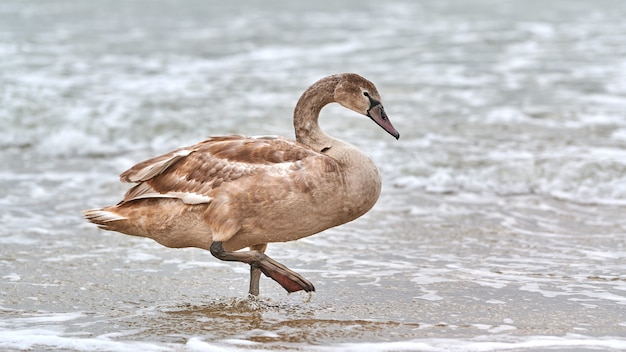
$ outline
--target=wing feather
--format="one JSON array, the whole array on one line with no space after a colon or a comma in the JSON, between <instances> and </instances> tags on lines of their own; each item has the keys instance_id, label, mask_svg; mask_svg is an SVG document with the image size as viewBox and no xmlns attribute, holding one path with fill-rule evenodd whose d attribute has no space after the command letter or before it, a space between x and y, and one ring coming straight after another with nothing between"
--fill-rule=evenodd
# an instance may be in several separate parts
<instances>
[{"instance_id":1,"label":"wing feather","mask_svg":"<svg viewBox=\"0 0 626 352\"><path fill-rule=\"evenodd\" d=\"M304 160L310 158L331 159L326 156L311 149L297 142L283 138L232 136L225 137L212 137L193 146L177 149L173 151L137 164L120 175L121 181L139 183L126 193L122 203L145 198L177 198L188 204L210 203L214 190L225 184L231 183L241 178L261 173L272 174L282 178L290 173L304 168Z\"/></svg>"},{"instance_id":2,"label":"wing feather","mask_svg":"<svg viewBox=\"0 0 626 352\"><path fill-rule=\"evenodd\" d=\"M120 180L123 182L140 182L148 180L160 174L181 159L186 157L195 150L189 149L182 148L149 160L145 161L134 166L130 169L120 175Z\"/></svg>"}]
</instances>

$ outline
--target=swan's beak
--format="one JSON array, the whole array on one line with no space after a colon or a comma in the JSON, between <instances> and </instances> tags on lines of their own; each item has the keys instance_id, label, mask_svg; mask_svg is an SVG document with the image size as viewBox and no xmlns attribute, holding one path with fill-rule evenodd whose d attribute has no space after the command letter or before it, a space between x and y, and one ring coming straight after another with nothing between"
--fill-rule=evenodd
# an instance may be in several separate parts
<instances>
[{"instance_id":1,"label":"swan's beak","mask_svg":"<svg viewBox=\"0 0 626 352\"><path fill-rule=\"evenodd\" d=\"M367 111L367 116L369 117L381 127L390 134L397 139L399 139L399 132L394 128L386 114L382 105L382 104L378 103L371 107Z\"/></svg>"}]
</instances>

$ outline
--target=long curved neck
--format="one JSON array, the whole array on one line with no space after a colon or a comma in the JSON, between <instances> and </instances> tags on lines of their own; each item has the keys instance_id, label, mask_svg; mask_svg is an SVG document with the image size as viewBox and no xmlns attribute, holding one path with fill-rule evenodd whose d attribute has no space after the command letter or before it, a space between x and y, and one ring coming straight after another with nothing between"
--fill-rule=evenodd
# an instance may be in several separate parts
<instances>
[{"instance_id":1,"label":"long curved neck","mask_svg":"<svg viewBox=\"0 0 626 352\"><path fill-rule=\"evenodd\" d=\"M294 124L296 139L299 142L315 149L320 150L329 146L333 139L327 135L319 128L318 119L321 109L326 105L335 101L334 96L334 91L340 79L339 75L333 75L319 80L306 90L299 99L294 111Z\"/></svg>"}]
</instances>

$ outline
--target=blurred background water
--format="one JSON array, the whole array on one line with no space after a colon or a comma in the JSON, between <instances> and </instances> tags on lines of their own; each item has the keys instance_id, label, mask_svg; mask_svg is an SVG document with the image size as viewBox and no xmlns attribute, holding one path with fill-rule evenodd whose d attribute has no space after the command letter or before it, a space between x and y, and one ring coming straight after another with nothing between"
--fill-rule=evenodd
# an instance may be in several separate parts
<instances>
[{"instance_id":1,"label":"blurred background water","mask_svg":"<svg viewBox=\"0 0 626 352\"><path fill-rule=\"evenodd\" d=\"M498 351L626 349L626 3L622 1L499 1L479 0L411 1L137 1L4 0L0 7L0 349L55 349L83 351L348 350ZM292 135L291 114L301 92L320 77L339 72L357 72L377 84L389 116L403 137L397 142L370 122L334 105L323 110L321 124L328 133L359 146L380 165L384 186L380 201L370 213L354 222L293 243L269 245L268 254L309 278L318 289L309 303L305 294L286 295L274 282L262 278L260 303L246 301L248 267L221 262L199 249L167 249L149 240L100 231L81 220L80 210L116 203L128 187L118 183L118 174L141 160L216 134Z\"/></svg>"}]
</instances>

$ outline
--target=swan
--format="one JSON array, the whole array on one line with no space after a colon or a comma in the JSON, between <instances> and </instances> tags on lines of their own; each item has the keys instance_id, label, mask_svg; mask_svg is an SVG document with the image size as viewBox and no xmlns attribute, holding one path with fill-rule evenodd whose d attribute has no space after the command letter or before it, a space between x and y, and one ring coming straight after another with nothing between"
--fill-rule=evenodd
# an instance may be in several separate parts
<instances>
[{"instance_id":1,"label":"swan","mask_svg":"<svg viewBox=\"0 0 626 352\"><path fill-rule=\"evenodd\" d=\"M377 201L381 190L381 179L378 169L370 158L354 146L324 134L317 123L322 107L334 102L369 118L398 140L399 134L387 116L375 85L357 74L345 73L322 78L307 89L298 100L294 113L295 141L284 137L251 137L238 135L211 137L195 145L184 147L139 163L120 175L121 182L136 183L117 205L83 211L84 217L101 228L130 235L150 238L170 248L195 247L208 250L219 260L243 262L251 266L249 296L258 296L261 272L274 280L290 293L302 290L308 292L315 291L314 285L302 276L264 254L268 243L293 241L354 220L369 211Z\"/></svg>"}]
</instances>

